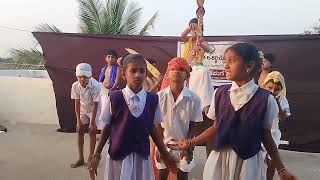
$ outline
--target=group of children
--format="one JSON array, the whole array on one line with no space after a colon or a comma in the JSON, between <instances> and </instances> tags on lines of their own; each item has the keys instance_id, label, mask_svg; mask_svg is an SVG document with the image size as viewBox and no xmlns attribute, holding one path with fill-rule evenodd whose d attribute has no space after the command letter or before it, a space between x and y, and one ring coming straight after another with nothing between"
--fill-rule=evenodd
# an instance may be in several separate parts
<instances>
[{"instance_id":1,"label":"group of children","mask_svg":"<svg viewBox=\"0 0 320 180\"><path fill-rule=\"evenodd\" d=\"M263 78L261 88L254 82L254 76L260 69L262 60L256 47L247 43L237 43L227 49L225 55L226 63L225 67L227 79L232 80L232 85L221 86L212 93L210 106L204 104L198 94L187 87L190 74L194 68L190 67L185 58L177 57L169 61L167 71L163 77L166 81L157 94L149 84L149 89L144 89L148 73L146 61L143 56L135 54L127 55L117 63L118 54L113 50L108 50L106 54L107 67L103 68L99 79L100 83L93 78L90 64L80 63L76 68L77 81L73 84L71 96L75 101L75 107L77 122L79 159L70 166L77 167L84 164L83 149L84 142L83 137L85 132L89 132L90 138L90 151L88 161L88 166L91 178L95 179L97 168L102 157L101 152L109 139L109 149L106 157L105 180L150 180L155 179L166 180L170 170L178 180L187 180L189 171L195 166L193 152L195 146L212 140L214 144L203 171L203 180L266 180L266 173L272 179L275 169L282 180L296 179L284 166L279 156L277 147L279 143L281 134L277 122L290 115L288 103L285 98L286 90L283 76L277 70L268 74ZM202 121L204 109L207 117L215 121L211 127L199 135L195 136L197 123ZM154 156L156 168L159 170L155 178L150 155L150 146L149 135L157 148ZM99 141L96 147L96 135L98 128L102 130ZM158 89L160 86L160 80L154 80ZM265 159L268 163L268 174L266 168ZM266 152L260 147L264 146Z\"/></svg>"}]
</instances>

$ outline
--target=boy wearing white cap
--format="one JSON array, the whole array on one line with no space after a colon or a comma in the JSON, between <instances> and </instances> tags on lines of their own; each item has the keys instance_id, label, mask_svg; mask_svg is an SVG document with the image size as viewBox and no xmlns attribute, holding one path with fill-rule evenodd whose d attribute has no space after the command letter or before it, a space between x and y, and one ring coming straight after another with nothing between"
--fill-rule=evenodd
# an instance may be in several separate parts
<instances>
[{"instance_id":1,"label":"boy wearing white cap","mask_svg":"<svg viewBox=\"0 0 320 180\"><path fill-rule=\"evenodd\" d=\"M90 151L88 159L89 163L94 152L96 141L96 133L99 131L96 129L101 129L102 124L98 120L100 108L98 107L100 98L100 94L101 86L99 82L92 77L92 69L90 65L86 63L79 63L76 68L76 76L78 80L72 84L71 94L71 98L75 100L75 111L77 122L77 127L76 127L78 134L77 143L78 141L79 158L77 161L71 164L71 167L74 168L84 165L84 157L83 153L84 141L84 133L89 133L90 139Z\"/></svg>"}]
</instances>

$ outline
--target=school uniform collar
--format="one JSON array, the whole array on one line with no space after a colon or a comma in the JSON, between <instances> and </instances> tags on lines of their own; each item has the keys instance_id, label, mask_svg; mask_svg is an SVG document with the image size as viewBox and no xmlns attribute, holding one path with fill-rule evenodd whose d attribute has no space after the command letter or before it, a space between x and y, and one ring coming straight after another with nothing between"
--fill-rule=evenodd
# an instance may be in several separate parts
<instances>
[{"instance_id":1,"label":"school uniform collar","mask_svg":"<svg viewBox=\"0 0 320 180\"><path fill-rule=\"evenodd\" d=\"M240 87L234 82L232 82L232 85L229 91L238 92L245 92L247 94L251 94L257 87L256 83L255 85L254 79L251 80L242 86Z\"/></svg>"},{"instance_id":2,"label":"school uniform collar","mask_svg":"<svg viewBox=\"0 0 320 180\"><path fill-rule=\"evenodd\" d=\"M172 105L173 104L174 104L173 108L174 108L181 102L185 99L185 100L191 97L192 96L190 90L188 88L184 87L182 91L174 103L174 99L170 86L169 87L168 86L166 90L165 88L165 93L170 97Z\"/></svg>"},{"instance_id":3,"label":"school uniform collar","mask_svg":"<svg viewBox=\"0 0 320 180\"><path fill-rule=\"evenodd\" d=\"M131 99L135 96L137 96L139 100L139 101L143 100L146 95L146 93L143 89L136 94L126 85L126 86L123 90L126 95L127 95L128 99Z\"/></svg>"},{"instance_id":4,"label":"school uniform collar","mask_svg":"<svg viewBox=\"0 0 320 180\"><path fill-rule=\"evenodd\" d=\"M185 87L181 90L183 91L181 92L184 97L191 97L191 94L189 89L188 88L184 86ZM171 93L172 94L170 86L168 86L165 91L168 95L169 94Z\"/></svg>"}]
</instances>

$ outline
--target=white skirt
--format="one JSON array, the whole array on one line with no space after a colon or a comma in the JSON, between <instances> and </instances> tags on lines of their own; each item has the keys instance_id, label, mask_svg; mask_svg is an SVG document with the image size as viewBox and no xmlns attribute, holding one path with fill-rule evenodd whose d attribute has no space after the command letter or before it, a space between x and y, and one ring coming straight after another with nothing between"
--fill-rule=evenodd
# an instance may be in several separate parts
<instances>
[{"instance_id":1,"label":"white skirt","mask_svg":"<svg viewBox=\"0 0 320 180\"><path fill-rule=\"evenodd\" d=\"M147 160L135 153L130 153L125 159L118 161L112 160L108 154L106 158L105 172L104 176L104 180L154 180L154 176L150 158L150 155Z\"/></svg>"},{"instance_id":2,"label":"white skirt","mask_svg":"<svg viewBox=\"0 0 320 180\"><path fill-rule=\"evenodd\" d=\"M266 175L264 170L266 165L265 166L263 155L261 150L259 153L252 157L246 160L241 159L231 148L219 152L213 151L210 154L206 162L204 169L203 176L203 180L266 180Z\"/></svg>"}]
</instances>

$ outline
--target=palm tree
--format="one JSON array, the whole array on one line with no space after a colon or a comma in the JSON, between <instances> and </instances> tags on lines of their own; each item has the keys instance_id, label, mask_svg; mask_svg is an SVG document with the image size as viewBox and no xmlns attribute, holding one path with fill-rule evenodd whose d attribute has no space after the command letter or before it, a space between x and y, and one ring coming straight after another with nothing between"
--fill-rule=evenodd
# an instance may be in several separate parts
<instances>
[{"instance_id":1,"label":"palm tree","mask_svg":"<svg viewBox=\"0 0 320 180\"><path fill-rule=\"evenodd\" d=\"M111 34L118 35L116 34L127 35L139 35L144 36L149 34L149 30L154 27L154 24L158 16L158 11L141 27L141 21L142 9L137 3L133 2L128 3L127 0L78 0L79 4L80 33L93 34ZM44 64L44 59L41 51L35 48L27 49L21 48L19 49L11 49L10 52L11 57L14 63L21 64ZM54 25L50 25L45 23L38 25L35 29L35 31L42 32L49 32L62 33L62 31Z\"/></svg>"},{"instance_id":2,"label":"palm tree","mask_svg":"<svg viewBox=\"0 0 320 180\"><path fill-rule=\"evenodd\" d=\"M19 66L22 64L28 64L43 65L44 63L43 53L39 50L35 48L28 49L22 48L18 48L20 49L11 49L10 52L10 56L11 62ZM39 24L39 25L35 27L35 31L44 32L52 32L61 33L62 31L54 25L50 25L45 23L41 24ZM34 46L36 47L38 44L38 43Z\"/></svg>"},{"instance_id":3,"label":"palm tree","mask_svg":"<svg viewBox=\"0 0 320 180\"><path fill-rule=\"evenodd\" d=\"M142 28L140 28L142 9L137 3L133 2L128 3L128 1L126 0L78 0L80 7L79 6L80 29L81 33L96 34L108 34L143 35L148 35L148 31L153 27L156 20L158 16L158 11L146 22Z\"/></svg>"}]
</instances>

